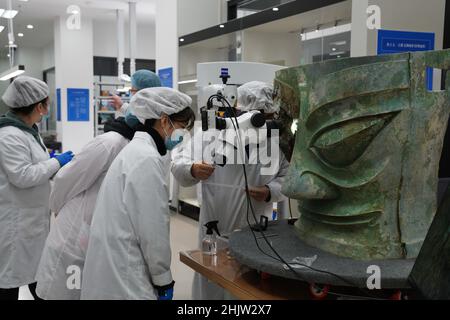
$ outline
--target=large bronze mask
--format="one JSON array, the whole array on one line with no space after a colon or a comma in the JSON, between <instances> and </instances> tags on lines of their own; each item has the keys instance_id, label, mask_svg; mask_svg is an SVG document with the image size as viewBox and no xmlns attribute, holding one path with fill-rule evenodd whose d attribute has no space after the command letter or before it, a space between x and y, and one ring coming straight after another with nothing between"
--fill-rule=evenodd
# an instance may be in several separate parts
<instances>
[{"instance_id":1,"label":"large bronze mask","mask_svg":"<svg viewBox=\"0 0 450 320\"><path fill-rule=\"evenodd\" d=\"M427 68L450 69L450 51L442 51L412 53L336 60L278 71L275 83L276 103L280 104L282 117L298 119L298 128L289 171L284 183L283 192L291 198L298 199L301 216L296 225L300 237L308 244L340 256L366 260L377 259L413 258L417 256L436 210L439 161L450 110L450 75L446 80L447 90L430 92L427 88Z\"/></svg>"}]
</instances>

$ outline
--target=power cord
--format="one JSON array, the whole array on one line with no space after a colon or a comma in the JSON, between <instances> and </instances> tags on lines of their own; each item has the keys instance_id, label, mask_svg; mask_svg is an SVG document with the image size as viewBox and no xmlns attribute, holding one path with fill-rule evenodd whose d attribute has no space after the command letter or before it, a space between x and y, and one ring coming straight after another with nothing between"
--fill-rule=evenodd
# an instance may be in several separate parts
<instances>
[{"instance_id":1,"label":"power cord","mask_svg":"<svg viewBox=\"0 0 450 320\"><path fill-rule=\"evenodd\" d=\"M280 255L267 238L265 234L262 230L260 232L264 240L276 257L273 256L264 251L260 246L254 230L251 228L251 224L249 218L249 208L251 211L255 224L258 224L257 218L254 210L249 192L248 178L245 163L245 158L241 148L237 148L239 151L241 157L245 183L245 188L247 203L247 209L246 218L248 226L253 236L258 249L261 253L287 266L292 273L301 281L308 282L284 259ZM218 101L222 103L223 107L228 107L232 113L231 122L235 131L236 132L239 146L240 146L242 142L239 130L239 126L236 114L234 109L225 97L217 95L209 97L208 102L212 101L214 98L218 97ZM350 286L358 289L362 293L370 298L377 299L377 297L372 296L362 289L356 284L338 275L331 272L317 269L302 263L295 263L298 265L319 273L327 274L340 280ZM291 204L289 198L289 204L291 219L292 217Z\"/></svg>"}]
</instances>

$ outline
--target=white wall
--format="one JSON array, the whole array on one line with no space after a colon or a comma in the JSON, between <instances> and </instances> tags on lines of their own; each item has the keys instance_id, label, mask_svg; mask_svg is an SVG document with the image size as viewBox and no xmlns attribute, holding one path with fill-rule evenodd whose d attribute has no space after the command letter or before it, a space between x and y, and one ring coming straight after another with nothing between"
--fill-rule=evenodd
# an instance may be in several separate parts
<instances>
[{"instance_id":1,"label":"white wall","mask_svg":"<svg viewBox=\"0 0 450 320\"><path fill-rule=\"evenodd\" d=\"M196 32L218 24L225 21L226 17L226 13L222 13L226 7L226 1L220 0L178 0L178 35L180 36Z\"/></svg>"},{"instance_id":2,"label":"white wall","mask_svg":"<svg viewBox=\"0 0 450 320\"><path fill-rule=\"evenodd\" d=\"M283 33L271 33L252 31L243 31L243 46L242 61L255 62L274 64L275 63L286 66L296 66L300 64L301 49L300 40L297 34Z\"/></svg>"},{"instance_id":3,"label":"white wall","mask_svg":"<svg viewBox=\"0 0 450 320\"><path fill-rule=\"evenodd\" d=\"M94 21L94 56L113 57L117 57L117 46L116 23L113 21L110 22L106 21ZM155 47L155 26L152 24L144 24L140 23L138 26L137 42L138 46L136 55L138 59L155 59L156 54ZM129 27L128 23L125 23L125 57L129 58Z\"/></svg>"},{"instance_id":4,"label":"white wall","mask_svg":"<svg viewBox=\"0 0 450 320\"><path fill-rule=\"evenodd\" d=\"M228 49L217 49L201 47L182 47L180 50L180 68L179 72L180 76L180 80L191 80L196 78L197 70L197 64L205 62L228 61Z\"/></svg>"},{"instance_id":5,"label":"white wall","mask_svg":"<svg viewBox=\"0 0 450 320\"><path fill-rule=\"evenodd\" d=\"M36 48L18 48L16 56L16 64L21 64L25 66L25 71L24 75L34 77L42 80L43 76L42 59L43 54L42 49Z\"/></svg>"},{"instance_id":6,"label":"white wall","mask_svg":"<svg viewBox=\"0 0 450 320\"><path fill-rule=\"evenodd\" d=\"M435 33L435 50L443 49L443 39L445 15L445 0L394 0L354 0L352 6L353 6L352 19L352 56L377 55L377 30L368 30L366 25L367 15L365 11L368 5L378 5L381 10L381 29L423 32L431 32Z\"/></svg>"},{"instance_id":7,"label":"white wall","mask_svg":"<svg viewBox=\"0 0 450 320\"><path fill-rule=\"evenodd\" d=\"M378 5L381 9L382 29L424 32L432 32L436 34L435 42L436 50L442 49L443 45L443 38L445 15L445 0L393 0L370 0L368 5ZM368 55L375 55L377 51L377 31L368 30Z\"/></svg>"},{"instance_id":8,"label":"white wall","mask_svg":"<svg viewBox=\"0 0 450 320\"><path fill-rule=\"evenodd\" d=\"M55 66L55 58L54 45L54 41L43 48L41 53L42 55L42 69L45 70L52 68Z\"/></svg>"}]
</instances>

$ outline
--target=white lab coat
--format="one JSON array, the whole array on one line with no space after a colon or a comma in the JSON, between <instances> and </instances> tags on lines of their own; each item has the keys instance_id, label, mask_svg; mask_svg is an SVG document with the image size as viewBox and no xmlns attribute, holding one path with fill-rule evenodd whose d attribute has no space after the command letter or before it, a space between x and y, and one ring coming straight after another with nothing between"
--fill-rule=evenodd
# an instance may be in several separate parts
<instances>
[{"instance_id":1,"label":"white lab coat","mask_svg":"<svg viewBox=\"0 0 450 320\"><path fill-rule=\"evenodd\" d=\"M50 159L48 154L30 133L25 132L15 127L9 126L0 129L0 288L16 288L33 282L45 241L49 231L50 213L48 202L50 191L50 179L60 168L59 162L55 159Z\"/></svg>"},{"instance_id":2,"label":"white lab coat","mask_svg":"<svg viewBox=\"0 0 450 320\"><path fill-rule=\"evenodd\" d=\"M171 257L169 226L169 216L167 178L168 164L158 152L153 138L145 132L137 132L132 140L115 159L106 176L99 193L92 223L90 237L83 275L81 299L124 299L155 300L156 294L153 285L160 286L168 285L173 281L170 269Z\"/></svg>"},{"instance_id":3,"label":"white lab coat","mask_svg":"<svg viewBox=\"0 0 450 320\"><path fill-rule=\"evenodd\" d=\"M247 226L247 201L245 193L245 182L242 164L230 164L223 167L217 166L210 178L202 183L202 197L199 221L199 247L201 247L201 242L207 231L203 225L210 221L219 220L218 228L221 235L228 235L237 229ZM275 175L261 175L262 164L247 164L246 168L249 187L269 186L271 197L270 202L258 202L252 198L253 207L258 223L261 214L271 218L273 210L273 202L279 202L287 199L281 192L282 179L287 173L289 164L281 151L278 166ZM194 145L206 145L202 140L202 132L197 132L192 140L181 146L173 156L173 160L171 170L175 178L185 187L191 186L199 182L191 174L191 168L193 163L202 161L201 154L190 152L194 156L189 157L189 153L184 152L184 148L192 149ZM209 299L220 300L224 299L224 290L218 286L211 283L196 273L193 288L193 299L198 300ZM253 216L249 210L249 219L251 224L255 223Z\"/></svg>"},{"instance_id":4,"label":"white lab coat","mask_svg":"<svg viewBox=\"0 0 450 320\"><path fill-rule=\"evenodd\" d=\"M80 284L87 248L90 226L98 193L104 178L112 162L122 149L128 144L129 140L118 133L112 131L99 136L86 145L80 153L76 155L72 161L58 172L54 179L50 200L50 208L57 216L48 236L36 276L38 282L36 291L38 296L46 300L79 300L81 292Z\"/></svg>"}]
</instances>

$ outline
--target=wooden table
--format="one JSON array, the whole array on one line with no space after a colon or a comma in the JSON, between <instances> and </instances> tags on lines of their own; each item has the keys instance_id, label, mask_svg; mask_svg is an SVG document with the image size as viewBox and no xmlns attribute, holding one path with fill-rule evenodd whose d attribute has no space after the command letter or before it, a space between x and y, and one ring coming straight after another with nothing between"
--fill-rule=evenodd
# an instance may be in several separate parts
<instances>
[{"instance_id":1,"label":"wooden table","mask_svg":"<svg viewBox=\"0 0 450 320\"><path fill-rule=\"evenodd\" d=\"M228 255L226 248L218 251L217 256L211 256L205 255L199 250L184 252L180 252L180 261L185 264L211 281L222 287L236 297L243 300L281 300L285 299L294 300L298 300L309 299L308 293L309 285L299 281L272 276L268 277L262 277L259 273L244 266Z\"/></svg>"}]
</instances>

